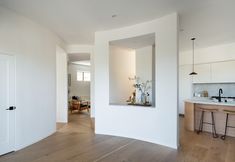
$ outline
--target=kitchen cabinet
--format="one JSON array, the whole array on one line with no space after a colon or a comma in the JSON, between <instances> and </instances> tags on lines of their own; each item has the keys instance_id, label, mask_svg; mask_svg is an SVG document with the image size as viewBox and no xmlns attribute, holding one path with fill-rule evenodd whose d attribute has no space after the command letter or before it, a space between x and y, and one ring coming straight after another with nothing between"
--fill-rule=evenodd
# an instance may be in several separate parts
<instances>
[{"instance_id":1,"label":"kitchen cabinet","mask_svg":"<svg viewBox=\"0 0 235 162\"><path fill-rule=\"evenodd\" d=\"M193 83L230 83L235 82L235 61L226 61L222 62L217 62L205 64L201 64L195 65L195 72L199 73L198 74L198 75L193 76Z\"/></svg>"},{"instance_id":2,"label":"kitchen cabinet","mask_svg":"<svg viewBox=\"0 0 235 162\"><path fill-rule=\"evenodd\" d=\"M214 113L216 126L216 132L219 134L224 134L225 123L226 121L225 119L226 115L223 111L223 110L227 110L234 111L235 107L235 106L231 105L229 106L225 104L226 105L222 105L212 104L211 103L207 104L198 103L198 100L196 103L193 101L186 101L185 104L185 113L184 118L185 116L184 125L185 129L189 131L194 131L198 130L201 116L201 108L210 109L217 109L218 111ZM207 112L205 112L204 117L204 121L208 121L211 122L211 114ZM211 125L203 125L203 131L210 132L212 131ZM227 135L233 137L235 137L235 129L228 129ZM234 115L230 115L229 117L229 121L232 123L234 120L235 122L235 117Z\"/></svg>"},{"instance_id":3,"label":"kitchen cabinet","mask_svg":"<svg viewBox=\"0 0 235 162\"><path fill-rule=\"evenodd\" d=\"M220 83L231 82L235 82L235 61L225 61L227 62L222 62L212 63L211 66L211 82L214 83Z\"/></svg>"},{"instance_id":4,"label":"kitchen cabinet","mask_svg":"<svg viewBox=\"0 0 235 162\"><path fill-rule=\"evenodd\" d=\"M184 104L185 108L185 114L184 118L185 117L184 121L184 125L185 129L190 131L194 131L195 127L194 129L194 119L195 121L194 116L195 118L194 113L194 103L189 102L185 102Z\"/></svg>"},{"instance_id":5,"label":"kitchen cabinet","mask_svg":"<svg viewBox=\"0 0 235 162\"><path fill-rule=\"evenodd\" d=\"M195 65L195 72L199 73L198 74L198 75L193 76L193 83L210 83L211 81L211 64L197 64L199 65Z\"/></svg>"}]
</instances>

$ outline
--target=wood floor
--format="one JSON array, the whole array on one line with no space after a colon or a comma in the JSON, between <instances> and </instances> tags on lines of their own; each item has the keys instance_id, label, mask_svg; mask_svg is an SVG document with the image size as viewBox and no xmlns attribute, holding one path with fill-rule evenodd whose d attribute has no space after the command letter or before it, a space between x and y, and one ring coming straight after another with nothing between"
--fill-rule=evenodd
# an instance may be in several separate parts
<instances>
[{"instance_id":1,"label":"wood floor","mask_svg":"<svg viewBox=\"0 0 235 162\"><path fill-rule=\"evenodd\" d=\"M80 114L74 114L70 115L70 121L68 125L59 124L57 132L51 136L37 143L22 150L0 157L0 162L235 162L235 138L227 138L224 142L220 139L213 139L210 134L205 133L198 135L192 132L188 132L183 129L183 118L180 118L181 128L181 137L180 139L181 147L177 150L154 144L132 139L111 136L95 135L91 127L91 122L87 113L82 113Z\"/></svg>"}]
</instances>

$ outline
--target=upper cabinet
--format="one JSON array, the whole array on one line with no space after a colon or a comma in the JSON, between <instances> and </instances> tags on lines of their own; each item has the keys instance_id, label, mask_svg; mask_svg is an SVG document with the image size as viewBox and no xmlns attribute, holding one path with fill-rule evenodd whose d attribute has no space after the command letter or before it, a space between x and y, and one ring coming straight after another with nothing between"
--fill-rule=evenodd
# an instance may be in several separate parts
<instances>
[{"instance_id":1,"label":"upper cabinet","mask_svg":"<svg viewBox=\"0 0 235 162\"><path fill-rule=\"evenodd\" d=\"M198 64L200 65L195 65L195 72L199 73L198 74L198 75L193 76L193 83L209 83L211 80L211 64Z\"/></svg>"},{"instance_id":2,"label":"upper cabinet","mask_svg":"<svg viewBox=\"0 0 235 162\"><path fill-rule=\"evenodd\" d=\"M213 63L211 65L211 82L216 83L233 82L235 82L235 61L225 61L227 62L223 62Z\"/></svg>"},{"instance_id":3,"label":"upper cabinet","mask_svg":"<svg viewBox=\"0 0 235 162\"><path fill-rule=\"evenodd\" d=\"M226 61L224 62L219 62L207 64L203 64L195 65L195 72L199 73L197 74L199 75L193 76L193 83L228 83L235 82L235 61Z\"/></svg>"}]
</instances>

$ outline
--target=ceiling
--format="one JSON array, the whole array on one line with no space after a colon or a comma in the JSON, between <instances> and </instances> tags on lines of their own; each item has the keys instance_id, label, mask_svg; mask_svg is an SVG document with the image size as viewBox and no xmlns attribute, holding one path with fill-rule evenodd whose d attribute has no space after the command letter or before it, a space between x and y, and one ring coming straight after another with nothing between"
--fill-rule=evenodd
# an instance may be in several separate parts
<instances>
[{"instance_id":1,"label":"ceiling","mask_svg":"<svg viewBox=\"0 0 235 162\"><path fill-rule=\"evenodd\" d=\"M90 60L90 54L88 53L71 53L73 54L68 54L68 60L71 62L77 61L81 61Z\"/></svg>"},{"instance_id":2,"label":"ceiling","mask_svg":"<svg viewBox=\"0 0 235 162\"><path fill-rule=\"evenodd\" d=\"M91 61L89 60L84 60L82 61L70 61L70 63L78 65L86 66L90 66L91 65Z\"/></svg>"},{"instance_id":3,"label":"ceiling","mask_svg":"<svg viewBox=\"0 0 235 162\"><path fill-rule=\"evenodd\" d=\"M136 49L152 45L156 44L155 43L155 34L153 33L154 34L149 34L136 37L135 37L124 39L112 41L111 40L110 45L126 48Z\"/></svg>"},{"instance_id":4,"label":"ceiling","mask_svg":"<svg viewBox=\"0 0 235 162\"><path fill-rule=\"evenodd\" d=\"M18 13L30 18L35 21L50 29L56 33L69 44L94 44L94 32L127 26L147 21L175 12L179 12L180 24L180 50L186 50L191 48L191 44L190 39L192 36L197 38L196 43L196 48L206 47L213 45L235 42L235 23L234 19L235 15L235 0L0 0L0 5L16 11ZM116 17L112 18L112 15L117 15Z\"/></svg>"}]
</instances>

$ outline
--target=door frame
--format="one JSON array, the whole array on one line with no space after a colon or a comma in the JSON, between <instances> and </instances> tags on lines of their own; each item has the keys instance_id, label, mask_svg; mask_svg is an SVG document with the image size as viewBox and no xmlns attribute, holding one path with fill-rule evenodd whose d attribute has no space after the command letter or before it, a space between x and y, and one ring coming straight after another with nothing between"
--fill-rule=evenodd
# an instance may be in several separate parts
<instances>
[{"instance_id":1,"label":"door frame","mask_svg":"<svg viewBox=\"0 0 235 162\"><path fill-rule=\"evenodd\" d=\"M56 123L68 123L68 82L67 61L67 54L63 48L58 45L56 45Z\"/></svg>"},{"instance_id":2,"label":"door frame","mask_svg":"<svg viewBox=\"0 0 235 162\"><path fill-rule=\"evenodd\" d=\"M95 60L94 51L94 46L92 45L70 45L72 46L68 46L66 52L69 56L70 55L81 53L88 53L90 56L91 68L90 72L91 76L90 87L90 102L91 106L90 113L90 117L94 122L95 116L95 98L94 91L95 81L95 77L94 72L95 74L94 63L94 58Z\"/></svg>"}]
</instances>

